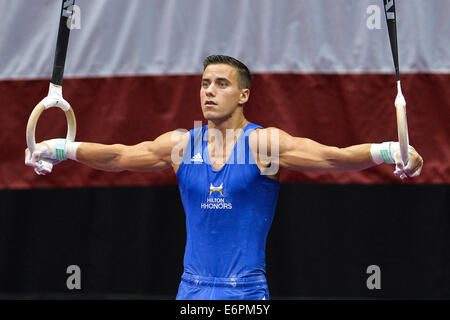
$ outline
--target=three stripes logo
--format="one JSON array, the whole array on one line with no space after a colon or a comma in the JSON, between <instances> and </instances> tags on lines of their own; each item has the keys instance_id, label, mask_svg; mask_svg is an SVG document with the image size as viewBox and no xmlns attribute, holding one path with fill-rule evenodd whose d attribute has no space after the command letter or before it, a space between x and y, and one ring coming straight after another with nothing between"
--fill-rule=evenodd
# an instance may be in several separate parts
<instances>
[{"instance_id":1,"label":"three stripes logo","mask_svg":"<svg viewBox=\"0 0 450 320\"><path fill-rule=\"evenodd\" d=\"M64 149L56 148L55 151L55 155L56 159L61 161L62 160L66 160L66 154Z\"/></svg>"},{"instance_id":2,"label":"three stripes logo","mask_svg":"<svg viewBox=\"0 0 450 320\"><path fill-rule=\"evenodd\" d=\"M199 163L203 162L203 161L202 157L200 153L198 153L194 155L191 159L191 161L196 162L201 162Z\"/></svg>"},{"instance_id":3,"label":"three stripes logo","mask_svg":"<svg viewBox=\"0 0 450 320\"><path fill-rule=\"evenodd\" d=\"M66 139L55 139L54 141L56 142L55 147L55 158L60 161L65 160L66 160Z\"/></svg>"}]
</instances>

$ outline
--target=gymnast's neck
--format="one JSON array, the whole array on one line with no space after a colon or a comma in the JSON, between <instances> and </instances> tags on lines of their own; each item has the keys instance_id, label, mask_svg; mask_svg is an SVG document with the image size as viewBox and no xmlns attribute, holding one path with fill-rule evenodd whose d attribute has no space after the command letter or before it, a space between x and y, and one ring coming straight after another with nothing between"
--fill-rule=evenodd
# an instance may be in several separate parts
<instances>
[{"instance_id":1,"label":"gymnast's neck","mask_svg":"<svg viewBox=\"0 0 450 320\"><path fill-rule=\"evenodd\" d=\"M234 112L226 117L218 119L208 119L208 129L214 128L214 129L220 130L224 138L226 135L226 130L233 129L243 129L249 122L243 114L242 109L244 108L239 108Z\"/></svg>"}]
</instances>

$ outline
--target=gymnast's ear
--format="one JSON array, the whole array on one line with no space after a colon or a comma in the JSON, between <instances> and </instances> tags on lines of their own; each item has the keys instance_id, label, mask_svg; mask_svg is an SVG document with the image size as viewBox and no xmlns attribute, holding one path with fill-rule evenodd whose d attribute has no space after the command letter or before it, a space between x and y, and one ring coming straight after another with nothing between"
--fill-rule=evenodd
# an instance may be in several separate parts
<instances>
[{"instance_id":1,"label":"gymnast's ear","mask_svg":"<svg viewBox=\"0 0 450 320\"><path fill-rule=\"evenodd\" d=\"M238 103L242 105L246 103L248 101L250 94L250 90L247 88L243 89L241 89L241 91L239 101Z\"/></svg>"}]
</instances>

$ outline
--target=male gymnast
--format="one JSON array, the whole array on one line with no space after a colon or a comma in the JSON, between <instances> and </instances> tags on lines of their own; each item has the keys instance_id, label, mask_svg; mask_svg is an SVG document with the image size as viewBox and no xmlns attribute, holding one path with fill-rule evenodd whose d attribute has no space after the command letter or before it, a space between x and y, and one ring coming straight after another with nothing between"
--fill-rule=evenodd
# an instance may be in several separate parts
<instances>
[{"instance_id":1,"label":"male gymnast","mask_svg":"<svg viewBox=\"0 0 450 320\"><path fill-rule=\"evenodd\" d=\"M398 142L388 142L356 145L343 148L327 146L306 138L292 136L280 129L272 127L264 128L247 120L244 115L244 106L250 97L251 73L243 63L231 57L220 55L205 58L200 90L200 98L203 115L208 124L188 131L178 130L165 133L153 140L130 146L119 144L108 145L83 142L72 142L65 139L51 139L38 144L34 153L25 152L25 163L33 167L38 175L52 172L43 162L54 164L66 159L72 159L96 169L119 172L124 170L144 172L166 169L172 167L178 180L180 193L186 216L187 238L184 259L184 270L176 299L217 299L221 300L242 299L270 299L265 274L265 255L266 239L273 218L279 191L279 167L307 171L329 171L340 172L361 170L383 163L396 164L395 174L402 178L419 176L424 161L413 147L409 146L409 161L405 167L401 160Z\"/></svg>"}]
</instances>

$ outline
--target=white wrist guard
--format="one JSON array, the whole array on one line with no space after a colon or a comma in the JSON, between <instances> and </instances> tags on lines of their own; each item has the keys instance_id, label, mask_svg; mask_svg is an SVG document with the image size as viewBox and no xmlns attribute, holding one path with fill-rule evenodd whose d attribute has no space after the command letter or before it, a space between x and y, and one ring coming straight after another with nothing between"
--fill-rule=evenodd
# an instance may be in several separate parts
<instances>
[{"instance_id":1,"label":"white wrist guard","mask_svg":"<svg viewBox=\"0 0 450 320\"><path fill-rule=\"evenodd\" d=\"M67 141L66 144L66 155L67 159L76 160L77 160L76 154L77 156L77 150L81 142L77 142Z\"/></svg>"},{"instance_id":2,"label":"white wrist guard","mask_svg":"<svg viewBox=\"0 0 450 320\"><path fill-rule=\"evenodd\" d=\"M73 142L66 139L59 138L57 139L53 139L45 141L50 147L50 158L55 159L60 161L68 159L77 160L76 155L78 146L80 145L80 142Z\"/></svg>"},{"instance_id":3,"label":"white wrist guard","mask_svg":"<svg viewBox=\"0 0 450 320\"><path fill-rule=\"evenodd\" d=\"M377 164L386 163L392 164L395 163L394 152L399 149L399 143L397 142L384 142L380 144L372 144L370 150L371 155L373 162Z\"/></svg>"}]
</instances>

